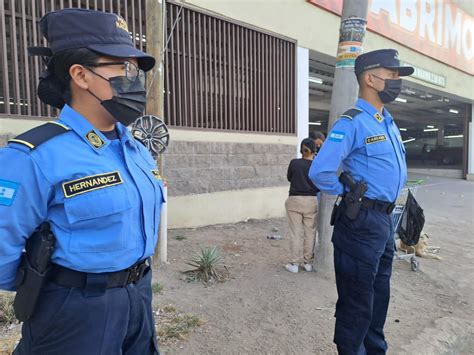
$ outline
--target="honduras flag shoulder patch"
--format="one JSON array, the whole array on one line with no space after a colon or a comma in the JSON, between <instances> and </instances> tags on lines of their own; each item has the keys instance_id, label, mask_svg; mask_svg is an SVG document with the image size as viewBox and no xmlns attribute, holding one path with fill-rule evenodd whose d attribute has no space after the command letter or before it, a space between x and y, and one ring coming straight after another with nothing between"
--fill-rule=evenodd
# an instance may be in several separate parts
<instances>
[{"instance_id":1,"label":"honduras flag shoulder patch","mask_svg":"<svg viewBox=\"0 0 474 355\"><path fill-rule=\"evenodd\" d=\"M14 182L0 179L0 205L8 206L12 205L15 198L20 185L19 183Z\"/></svg>"},{"instance_id":2,"label":"honduras flag shoulder patch","mask_svg":"<svg viewBox=\"0 0 474 355\"><path fill-rule=\"evenodd\" d=\"M338 131L332 131L329 136L329 140L337 142L341 142L344 138L346 134L344 133L346 132Z\"/></svg>"}]
</instances>

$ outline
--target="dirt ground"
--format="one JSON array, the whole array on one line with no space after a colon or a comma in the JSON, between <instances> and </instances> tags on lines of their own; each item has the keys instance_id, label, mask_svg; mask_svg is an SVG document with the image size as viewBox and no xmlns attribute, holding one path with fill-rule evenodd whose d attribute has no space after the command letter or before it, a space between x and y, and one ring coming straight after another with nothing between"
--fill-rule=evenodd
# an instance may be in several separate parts
<instances>
[{"instance_id":1,"label":"dirt ground","mask_svg":"<svg viewBox=\"0 0 474 355\"><path fill-rule=\"evenodd\" d=\"M154 273L154 282L159 282L163 288L162 294L155 294L154 303L159 323L164 309L175 309L182 314L197 316L201 325L193 328L188 336L175 342L159 345L163 354L336 354L332 341L336 292L334 276L320 271L291 274L284 269L289 249L287 223L285 219L251 220L240 223L169 231L168 250L169 264L158 267ZM444 354L474 354L474 248L473 228L474 214L474 185L467 181L430 178L426 178L426 184L417 196L425 210L427 221L424 231L430 235L430 244L441 246L440 254L444 260L420 259L420 270L412 273L409 262L394 261L391 302L386 325L386 335L389 345L389 354L439 355ZM183 272L191 268L185 264L200 247L218 247L231 276L230 281L209 286L196 282L186 282ZM19 336L20 325L14 324L0 329L0 354L9 354L1 349L11 348ZM266 235L281 234L282 240L268 240Z\"/></svg>"},{"instance_id":2,"label":"dirt ground","mask_svg":"<svg viewBox=\"0 0 474 355\"><path fill-rule=\"evenodd\" d=\"M286 219L269 220L252 220L231 225L219 225L195 229L173 230L169 232L169 264L156 270L153 278L164 286L164 293L154 298L157 304L173 304L183 311L192 313L204 320L205 324L198 328L185 340L170 346L160 346L163 354L336 354L335 348L332 342L336 293L333 275L318 272L291 274L282 267L287 261L288 240ZM422 354L422 349L410 349L410 344L425 329L435 327L434 321L441 319L473 320L473 302L463 295L458 294L456 288L449 287L429 277L423 270L412 272L409 263L395 260L392 282L392 297L386 327L386 333L391 353ZM200 247L218 246L232 279L224 283L206 287L199 283L186 283L182 272L191 268L184 263ZM283 240L269 240L265 236L278 233L283 236ZM423 269L441 261L423 259ZM175 236L185 236L185 240L177 240ZM471 349L464 349L462 353L471 353Z\"/></svg>"}]
</instances>

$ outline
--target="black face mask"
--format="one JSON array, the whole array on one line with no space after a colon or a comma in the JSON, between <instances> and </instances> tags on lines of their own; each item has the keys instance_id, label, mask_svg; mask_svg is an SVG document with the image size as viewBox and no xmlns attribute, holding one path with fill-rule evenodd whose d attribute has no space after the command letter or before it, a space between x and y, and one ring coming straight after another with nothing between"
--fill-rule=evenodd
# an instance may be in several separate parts
<instances>
[{"instance_id":1,"label":"black face mask","mask_svg":"<svg viewBox=\"0 0 474 355\"><path fill-rule=\"evenodd\" d=\"M386 104L391 102L395 100L399 95L401 91L402 80L400 79L383 79L375 75L373 75L377 78L384 81L385 85L383 90L378 92L378 94L382 102L382 103Z\"/></svg>"},{"instance_id":2,"label":"black face mask","mask_svg":"<svg viewBox=\"0 0 474 355\"><path fill-rule=\"evenodd\" d=\"M138 76L133 82L124 76L118 76L107 79L92 71L95 74L103 79L108 81L114 92L114 96L108 100L102 100L89 91L92 95L98 99L103 107L119 122L126 126L130 125L134 121L143 114L146 106L146 91L144 85Z\"/></svg>"}]
</instances>

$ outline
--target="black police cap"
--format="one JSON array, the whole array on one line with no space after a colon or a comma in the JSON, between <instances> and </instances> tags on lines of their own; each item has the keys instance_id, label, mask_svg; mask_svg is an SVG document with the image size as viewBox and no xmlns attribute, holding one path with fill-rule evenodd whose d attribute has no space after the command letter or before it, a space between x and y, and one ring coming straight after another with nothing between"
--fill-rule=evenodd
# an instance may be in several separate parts
<instances>
[{"instance_id":1,"label":"black police cap","mask_svg":"<svg viewBox=\"0 0 474 355\"><path fill-rule=\"evenodd\" d=\"M398 57L398 51L393 49L382 49L369 52L362 54L356 58L355 65L355 73L357 76L361 73L367 70L377 68L383 68L394 69L398 70L400 76L406 76L410 75L414 72L414 68L410 66L401 66L400 61Z\"/></svg>"},{"instance_id":2,"label":"black police cap","mask_svg":"<svg viewBox=\"0 0 474 355\"><path fill-rule=\"evenodd\" d=\"M40 27L43 34L49 43L52 54L68 49L87 48L99 54L107 56L123 58L136 58L138 62L139 67L145 71L152 69L155 64L155 58L135 48L133 44L127 24L124 19L116 14L84 9L75 9L70 8L48 13L40 20Z\"/></svg>"}]
</instances>

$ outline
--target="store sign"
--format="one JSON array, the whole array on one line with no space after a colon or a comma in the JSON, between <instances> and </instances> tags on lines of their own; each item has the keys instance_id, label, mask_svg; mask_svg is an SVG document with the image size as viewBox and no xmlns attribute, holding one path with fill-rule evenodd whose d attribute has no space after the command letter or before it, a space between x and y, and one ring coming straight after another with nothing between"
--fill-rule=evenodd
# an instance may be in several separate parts
<instances>
[{"instance_id":1,"label":"store sign","mask_svg":"<svg viewBox=\"0 0 474 355\"><path fill-rule=\"evenodd\" d=\"M401 65L404 66L412 66L414 69L414 73L410 76L418 79L441 87L445 87L446 85L446 77L421 68L415 66L409 63L401 61Z\"/></svg>"},{"instance_id":2,"label":"store sign","mask_svg":"<svg viewBox=\"0 0 474 355\"><path fill-rule=\"evenodd\" d=\"M470 74L474 74L474 17L470 15L448 0L369 0L369 8L367 28L371 31L375 32L412 49ZM342 13L343 0L306 0L310 3L339 15Z\"/></svg>"}]
</instances>

